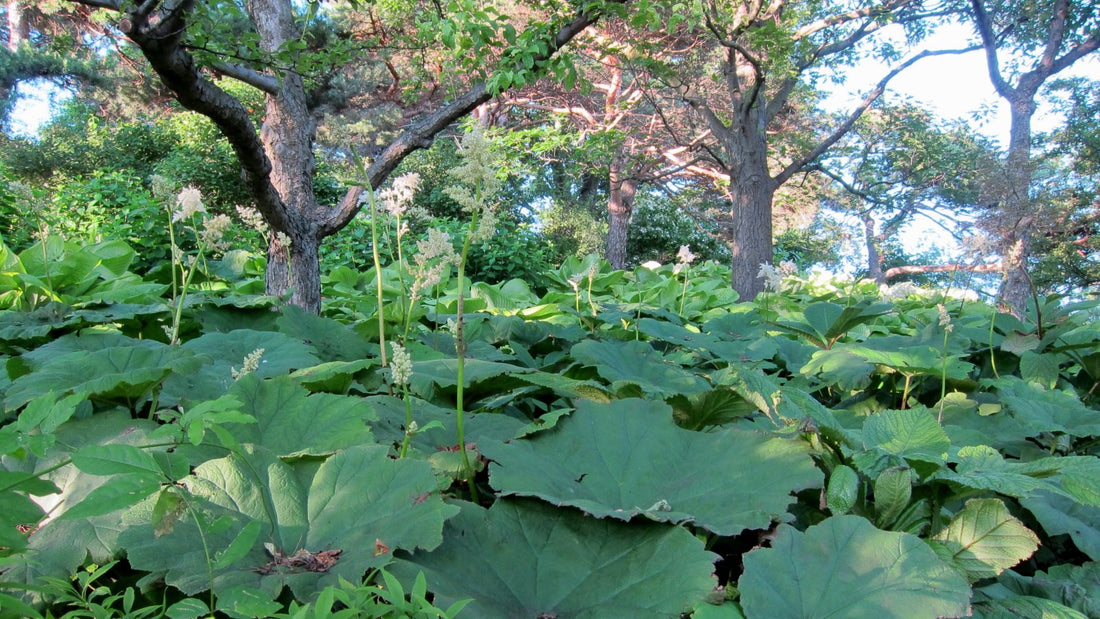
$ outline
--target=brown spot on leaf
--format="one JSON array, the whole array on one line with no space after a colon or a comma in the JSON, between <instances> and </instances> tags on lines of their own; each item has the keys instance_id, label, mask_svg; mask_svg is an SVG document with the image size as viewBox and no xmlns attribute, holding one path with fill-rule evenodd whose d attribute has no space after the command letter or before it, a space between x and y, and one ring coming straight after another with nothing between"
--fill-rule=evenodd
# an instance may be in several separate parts
<instances>
[{"instance_id":1,"label":"brown spot on leaf","mask_svg":"<svg viewBox=\"0 0 1100 619\"><path fill-rule=\"evenodd\" d=\"M342 553L341 549L312 552L305 549L299 549L292 555L288 556L277 550L273 551L269 550L273 556L273 560L255 570L262 574L273 574L280 568L287 568L287 571L296 572L326 572L336 563Z\"/></svg>"}]
</instances>

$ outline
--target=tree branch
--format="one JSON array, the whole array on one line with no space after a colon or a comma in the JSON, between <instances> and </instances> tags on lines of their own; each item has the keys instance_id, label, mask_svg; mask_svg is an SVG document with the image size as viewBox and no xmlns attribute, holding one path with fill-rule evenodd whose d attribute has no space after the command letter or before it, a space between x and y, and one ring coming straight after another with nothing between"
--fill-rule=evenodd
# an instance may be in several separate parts
<instances>
[{"instance_id":1,"label":"tree branch","mask_svg":"<svg viewBox=\"0 0 1100 619\"><path fill-rule=\"evenodd\" d=\"M272 76L262 74L242 65L235 63L215 63L210 65L211 69L219 73L233 78L252 86L257 89L272 95L278 95L280 87L278 80Z\"/></svg>"},{"instance_id":2,"label":"tree branch","mask_svg":"<svg viewBox=\"0 0 1100 619\"><path fill-rule=\"evenodd\" d=\"M194 0L180 0L158 9L158 3L149 0L126 11L118 27L141 49L152 68L184 107L207 117L216 124L233 149L241 165L244 184L262 214L276 229L289 230L289 220L285 205L270 180L271 165L248 111L239 101L218 87L203 75L194 58L183 46L182 39L187 27L186 16L194 5ZM100 0L71 0L79 4L119 10L120 3Z\"/></svg>"},{"instance_id":3,"label":"tree branch","mask_svg":"<svg viewBox=\"0 0 1100 619\"><path fill-rule=\"evenodd\" d=\"M1014 90L1003 77L1000 71L997 53L997 45L989 17L985 9L983 0L971 0L972 7L975 23L984 48L991 81L996 91L1005 99L1012 100Z\"/></svg>"},{"instance_id":4,"label":"tree branch","mask_svg":"<svg viewBox=\"0 0 1100 619\"><path fill-rule=\"evenodd\" d=\"M912 265L895 267L890 269L885 272L884 276L887 281L903 275L960 271L964 272L979 273L999 272L1002 268L1001 263L980 263L971 265L961 264L927 265Z\"/></svg>"},{"instance_id":5,"label":"tree branch","mask_svg":"<svg viewBox=\"0 0 1100 619\"><path fill-rule=\"evenodd\" d=\"M807 24L795 32L794 38L799 39L807 37L831 26L859 19L886 14L893 10L914 2L916 0L891 0L879 6L866 7L826 17Z\"/></svg>"},{"instance_id":6,"label":"tree branch","mask_svg":"<svg viewBox=\"0 0 1100 619\"><path fill-rule=\"evenodd\" d=\"M1065 29L1068 16L1068 0L1056 0L1053 12L1053 18L1050 23L1046 43L1039 64L1048 75L1052 74L1053 65L1060 47L1065 35Z\"/></svg>"},{"instance_id":7,"label":"tree branch","mask_svg":"<svg viewBox=\"0 0 1100 619\"><path fill-rule=\"evenodd\" d=\"M1050 74L1053 75L1067 68L1082 57L1100 48L1100 32L1097 32L1084 41L1076 45L1064 55L1056 60L1051 66Z\"/></svg>"},{"instance_id":8,"label":"tree branch","mask_svg":"<svg viewBox=\"0 0 1100 619\"><path fill-rule=\"evenodd\" d=\"M372 188L379 188L403 159L416 150L430 147L436 135L457 120L492 98L484 81L470 87L467 91L442 107L406 128L394 141L390 143L368 168L366 182ZM546 52L535 57L535 66L542 64L589 26L597 22L603 15L598 9L580 11L573 19L561 27L547 46ZM323 234L331 234L347 225L359 210L359 201L366 187L356 186L350 188L336 209L332 210L319 226ZM612 0L613 3L624 4L630 0Z\"/></svg>"},{"instance_id":9,"label":"tree branch","mask_svg":"<svg viewBox=\"0 0 1100 619\"><path fill-rule=\"evenodd\" d=\"M922 59L934 56L966 53L978 49L976 46L971 48L948 50L925 50L910 58L887 73L863 100L833 132L808 153L792 162L774 178L777 185L783 183L800 170L815 160L835 144L844 134L848 132L859 118L883 93L891 80L911 65Z\"/></svg>"}]
</instances>

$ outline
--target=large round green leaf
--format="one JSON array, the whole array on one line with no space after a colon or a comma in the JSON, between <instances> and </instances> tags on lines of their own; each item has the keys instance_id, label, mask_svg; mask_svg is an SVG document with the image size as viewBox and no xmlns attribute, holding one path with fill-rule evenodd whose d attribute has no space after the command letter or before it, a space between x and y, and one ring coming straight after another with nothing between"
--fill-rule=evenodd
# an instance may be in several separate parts
<instances>
[{"instance_id":1,"label":"large round green leaf","mask_svg":"<svg viewBox=\"0 0 1100 619\"><path fill-rule=\"evenodd\" d=\"M322 393L313 394L286 376L263 380L254 375L246 375L234 384L229 392L243 402L239 410L255 417L256 424L228 424L227 428L239 442L261 444L281 456L329 454L338 449L375 442L366 422L375 418L372 407L362 398Z\"/></svg>"},{"instance_id":2,"label":"large round green leaf","mask_svg":"<svg viewBox=\"0 0 1100 619\"><path fill-rule=\"evenodd\" d=\"M57 486L59 492L40 496L33 499L50 515L27 540L28 552L18 560L4 566L0 579L34 584L42 576L67 578L86 560L102 564L116 557L119 551L117 540L120 532L119 515L123 508L143 499L131 493L129 502L122 496L103 497L102 493L114 480L125 480L130 476L112 477L86 472L71 463L66 463L72 451L94 445L121 447L116 453L130 453L133 447L145 444L154 424L144 420L133 420L126 411L111 411L97 414L89 418L69 421L57 428L55 445L41 458L30 456L24 459L5 457L2 462L3 469L25 473L51 470L43 477ZM83 502L95 493L101 495L99 507L91 517L65 518L67 512L82 505L84 510L94 506ZM158 485L154 482L148 490L146 495L154 491Z\"/></svg>"},{"instance_id":3,"label":"large round green leaf","mask_svg":"<svg viewBox=\"0 0 1100 619\"><path fill-rule=\"evenodd\" d=\"M744 556L744 571L738 583L743 608L748 618L792 617L899 618L966 616L970 597L970 587L961 575L937 557L934 551L915 535L878 530L862 517L846 515L832 517L802 532L786 525L780 525L771 547L753 551Z\"/></svg>"},{"instance_id":4,"label":"large round green leaf","mask_svg":"<svg viewBox=\"0 0 1100 619\"><path fill-rule=\"evenodd\" d=\"M788 520L787 507L794 499L792 492L822 485L822 473L816 468L804 444L735 428L707 434L685 430L674 424L670 408L664 403L640 400L619 400L606 404L579 401L576 412L553 429L505 444L485 442L478 449L493 462L490 482L504 495L536 496L554 504L577 507L597 517L612 517L626 520L640 514L657 521L680 522L689 521L721 535L734 535L746 529L767 528L772 522Z\"/></svg>"},{"instance_id":5,"label":"large round green leaf","mask_svg":"<svg viewBox=\"0 0 1100 619\"><path fill-rule=\"evenodd\" d=\"M147 394L151 388L173 373L185 374L195 371L200 365L195 356L188 351L164 345L153 347L143 344L129 346L118 346L92 351L80 350L52 358L33 371L14 380L6 391L4 405L7 410L13 410L48 392L75 393L102 398L135 399Z\"/></svg>"},{"instance_id":6,"label":"large round green leaf","mask_svg":"<svg viewBox=\"0 0 1100 619\"><path fill-rule=\"evenodd\" d=\"M617 390L625 386L638 386L645 393L663 397L681 394L689 395L708 390L709 386L703 379L679 366L669 363L647 343L638 341L608 341L586 340L574 345L570 353L580 363L595 367L600 376L610 382L612 388Z\"/></svg>"},{"instance_id":7,"label":"large round green leaf","mask_svg":"<svg viewBox=\"0 0 1100 619\"><path fill-rule=\"evenodd\" d=\"M172 527L155 522L155 501L149 500L129 513L122 540L132 567L162 576L166 582L191 595L214 586L215 591L246 585L276 593L286 584L302 599L341 577L357 582L367 570L389 563L392 549L434 548L441 543L443 521L458 511L432 493L438 485L427 462L391 459L385 446L352 447L325 460L311 477L261 448L204 463L181 482L196 498ZM195 514L204 521L202 528L196 525ZM231 558L221 558L230 548L234 548ZM297 556L307 565L294 564Z\"/></svg>"},{"instance_id":8,"label":"large round green leaf","mask_svg":"<svg viewBox=\"0 0 1100 619\"><path fill-rule=\"evenodd\" d=\"M167 380L161 394L162 405L186 401L196 402L205 399L215 399L225 394L234 383L233 371L242 371L245 357L262 349L254 375L265 378L287 374L293 370L315 366L320 363L310 346L301 341L276 332L239 329L227 333L209 332L182 345L182 349L191 351L209 360L199 371L186 374L178 373Z\"/></svg>"},{"instance_id":9,"label":"large round green leaf","mask_svg":"<svg viewBox=\"0 0 1100 619\"><path fill-rule=\"evenodd\" d=\"M878 449L911 460L935 463L942 463L951 445L949 438L930 411L922 407L901 410L886 410L870 416L864 424L863 431L863 442L868 449Z\"/></svg>"},{"instance_id":10,"label":"large round green leaf","mask_svg":"<svg viewBox=\"0 0 1100 619\"><path fill-rule=\"evenodd\" d=\"M1093 506L1085 505L1065 496L1046 491L1040 491L1029 497L1021 499L1020 503L1033 514L1048 535L1068 534L1079 549L1094 561L1100 561L1100 510Z\"/></svg>"},{"instance_id":11,"label":"large round green leaf","mask_svg":"<svg viewBox=\"0 0 1100 619\"><path fill-rule=\"evenodd\" d=\"M521 617L569 617L573 619L619 617L675 617L708 594L717 585L712 574L715 555L704 550L702 543L682 528L646 522L628 524L609 520L595 520L573 510L558 509L536 501L503 499L487 510L465 502L459 515L445 524L443 545L429 553L415 553L408 564L397 564L395 571L410 578L423 569L440 608L462 599L473 598L464 614L481 619Z\"/></svg>"}]
</instances>

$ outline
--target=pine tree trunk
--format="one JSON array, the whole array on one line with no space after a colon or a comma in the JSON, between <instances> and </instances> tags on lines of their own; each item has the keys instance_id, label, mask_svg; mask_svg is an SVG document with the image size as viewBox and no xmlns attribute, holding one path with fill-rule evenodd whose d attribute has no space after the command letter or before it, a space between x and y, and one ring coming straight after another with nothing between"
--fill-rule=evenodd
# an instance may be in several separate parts
<instances>
[{"instance_id":1,"label":"pine tree trunk","mask_svg":"<svg viewBox=\"0 0 1100 619\"><path fill-rule=\"evenodd\" d=\"M265 283L267 294L282 297L289 295L289 302L313 313L320 312L320 286L319 251L321 236L318 224L324 217L313 190L315 163L312 147L316 126L308 107L302 76L287 70L280 77L281 85L278 95L266 95L265 121L259 134L271 166L270 181L282 200L286 215L286 230L273 225L273 229L286 235L292 241L288 250L281 239L274 239L268 252L269 268ZM275 52L287 42L300 37L290 3L285 0L249 0L248 9L261 37L261 45L266 51Z\"/></svg>"},{"instance_id":2,"label":"pine tree trunk","mask_svg":"<svg viewBox=\"0 0 1100 619\"><path fill-rule=\"evenodd\" d=\"M314 314L319 313L321 308L319 250L319 243L307 237L292 241L288 248L281 238L275 238L268 248L268 263L266 274L265 287L269 294L285 297L288 302Z\"/></svg>"}]
</instances>

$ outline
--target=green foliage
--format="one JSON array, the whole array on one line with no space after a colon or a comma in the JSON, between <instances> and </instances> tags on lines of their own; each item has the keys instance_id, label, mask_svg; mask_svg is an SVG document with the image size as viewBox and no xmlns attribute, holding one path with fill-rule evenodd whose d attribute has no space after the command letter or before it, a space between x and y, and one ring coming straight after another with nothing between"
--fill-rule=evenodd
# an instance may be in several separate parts
<instances>
[{"instance_id":1,"label":"green foliage","mask_svg":"<svg viewBox=\"0 0 1100 619\"><path fill-rule=\"evenodd\" d=\"M705 228L701 229L692 218L680 210L680 206L663 197L639 195L631 221L627 246L628 264L638 264L651 260L663 263L675 263L675 255L681 245L688 244L699 261L712 260L721 264L728 264L730 260L730 249L715 236L716 230Z\"/></svg>"},{"instance_id":2,"label":"green foliage","mask_svg":"<svg viewBox=\"0 0 1100 619\"><path fill-rule=\"evenodd\" d=\"M965 579L941 561L927 545L914 535L878 530L865 519L855 516L835 516L802 532L782 524L769 548L756 550L745 555L745 570L738 583L747 616L810 616L840 613L850 617L962 616L966 614L970 593Z\"/></svg>"},{"instance_id":3,"label":"green foliage","mask_svg":"<svg viewBox=\"0 0 1100 619\"><path fill-rule=\"evenodd\" d=\"M176 315L169 287L131 274L134 252L118 241L84 245L54 239L3 258L0 321L4 421L0 425L0 605L26 616L388 616L674 616L794 616L833 611L849 616L975 615L1088 616L1097 608L1096 560L1100 476L1095 415L1100 339L1090 304L1064 305L1050 298L1026 321L976 303L934 297L882 303L875 287L789 278L753 303L738 303L728 287L729 270L713 264L617 272L593 255L542 274L543 289L518 280L470 283L464 302L462 373L456 352L457 282L446 277L412 304L400 264L360 272L338 267L325 278L326 315L313 316L246 293L248 279L221 279L211 263ZM380 359L380 330L403 344L410 367ZM466 411L459 443L458 398ZM178 344L165 336L178 319Z\"/></svg>"},{"instance_id":4,"label":"green foliage","mask_svg":"<svg viewBox=\"0 0 1100 619\"><path fill-rule=\"evenodd\" d=\"M590 254L602 254L606 243L607 223L596 218L586 209L571 208L560 204L555 204L538 212L541 223L540 231L547 239L553 250L551 264L557 264L569 257L580 257Z\"/></svg>"},{"instance_id":5,"label":"green foliage","mask_svg":"<svg viewBox=\"0 0 1100 619\"><path fill-rule=\"evenodd\" d=\"M804 446L790 440L771 438L736 428L705 434L677 427L667 405L626 398L603 404L579 401L577 412L551 429L503 446L483 445L480 451L493 462L490 468L490 483L503 495L535 496L555 505L574 506L595 517L628 520L640 516L659 522L687 522L721 535L734 536L747 529L760 529L772 521L792 519L785 511L796 491L820 486L821 477ZM751 462L741 455L752 452Z\"/></svg>"},{"instance_id":6,"label":"green foliage","mask_svg":"<svg viewBox=\"0 0 1100 619\"><path fill-rule=\"evenodd\" d=\"M617 616L667 616L679 613L713 589L712 563L716 557L684 529L645 522L634 524L590 518L571 510L557 509L543 502L501 499L488 509L464 502L460 514L446 524L446 543L434 552L414 555L396 567L404 574L423 569L432 588L444 603L471 596L470 615L485 618L549 615L582 617Z\"/></svg>"}]
</instances>

